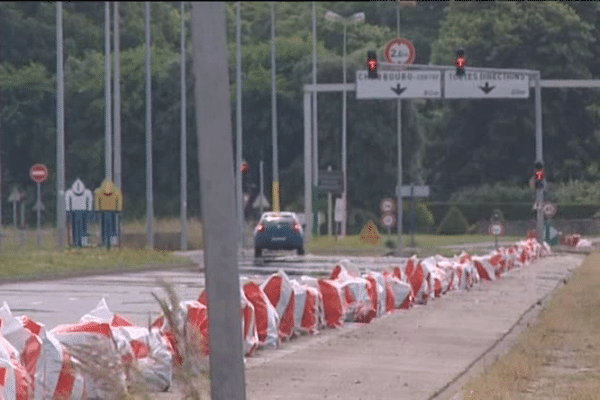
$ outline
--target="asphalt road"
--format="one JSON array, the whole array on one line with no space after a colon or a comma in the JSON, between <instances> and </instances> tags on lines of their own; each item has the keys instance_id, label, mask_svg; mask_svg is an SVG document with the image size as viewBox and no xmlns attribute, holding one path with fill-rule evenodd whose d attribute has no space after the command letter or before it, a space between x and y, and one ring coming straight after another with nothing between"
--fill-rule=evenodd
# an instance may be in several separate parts
<instances>
[{"instance_id":1,"label":"asphalt road","mask_svg":"<svg viewBox=\"0 0 600 400\"><path fill-rule=\"evenodd\" d=\"M121 314L140 326L147 326L149 318L153 321L159 314L159 308L151 293L155 293L164 298L164 291L158 283L159 279L170 283L182 300L196 299L205 285L205 275L199 270L203 267L201 250L185 253L200 266L188 271L182 269L166 271L139 272L41 281L0 284L0 304L5 300L15 315L25 314L44 324L50 329L60 324L77 322L87 312L93 309L104 296L111 311ZM302 257L274 253L261 260L256 260L252 257L244 256L239 265L240 276L260 282L268 275L282 269L291 275L312 274L329 274L335 262L343 257L317 257L309 255ZM401 259L362 257L354 257L349 259L361 272L368 268L384 268Z\"/></svg>"}]
</instances>

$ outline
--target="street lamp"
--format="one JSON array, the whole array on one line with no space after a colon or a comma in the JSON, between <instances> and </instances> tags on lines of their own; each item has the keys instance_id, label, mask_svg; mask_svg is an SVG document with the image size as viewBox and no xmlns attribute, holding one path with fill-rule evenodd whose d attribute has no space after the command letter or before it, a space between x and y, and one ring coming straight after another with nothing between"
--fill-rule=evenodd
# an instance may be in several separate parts
<instances>
[{"instance_id":1,"label":"street lamp","mask_svg":"<svg viewBox=\"0 0 600 400\"><path fill-rule=\"evenodd\" d=\"M347 136L346 113L347 106L346 99L346 91L344 85L343 94L342 134L342 160L343 188L342 201L344 208L342 215L341 237L345 237L347 228ZM346 84L346 28L348 24L359 23L365 20L365 15L363 12L355 13L349 17L345 18L334 12L328 11L325 16L326 20L330 22L342 22L343 28L343 83Z\"/></svg>"}]
</instances>

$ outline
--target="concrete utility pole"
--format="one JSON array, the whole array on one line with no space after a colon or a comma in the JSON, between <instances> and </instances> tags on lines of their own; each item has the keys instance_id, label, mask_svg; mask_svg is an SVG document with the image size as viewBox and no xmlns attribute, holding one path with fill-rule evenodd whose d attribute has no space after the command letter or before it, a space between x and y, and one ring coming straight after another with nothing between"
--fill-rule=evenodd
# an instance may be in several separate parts
<instances>
[{"instance_id":1,"label":"concrete utility pole","mask_svg":"<svg viewBox=\"0 0 600 400\"><path fill-rule=\"evenodd\" d=\"M180 170L180 191L181 189L180 198L181 230L181 250L187 251L187 125L187 121L186 68L185 23L185 2L181 1L181 20L181 74L180 88L181 92L181 131Z\"/></svg>"},{"instance_id":2,"label":"concrete utility pole","mask_svg":"<svg viewBox=\"0 0 600 400\"><path fill-rule=\"evenodd\" d=\"M192 9L193 66L195 79L195 101L202 212L204 227L204 260L208 298L211 396L212 400L245 400L245 386L241 320L240 315L240 282L239 277L235 209L235 193L232 131L230 107L225 7L223 2L193 2Z\"/></svg>"},{"instance_id":3,"label":"concrete utility pole","mask_svg":"<svg viewBox=\"0 0 600 400\"><path fill-rule=\"evenodd\" d=\"M146 201L147 205L146 212L146 237L147 247L154 250L154 233L153 224L154 220L153 199L153 188L152 141L152 113L151 90L151 47L150 22L151 4L147 1L145 5L146 64L145 68L146 74L146 164Z\"/></svg>"},{"instance_id":4,"label":"concrete utility pole","mask_svg":"<svg viewBox=\"0 0 600 400\"><path fill-rule=\"evenodd\" d=\"M278 162L277 124L277 113L276 82L275 46L275 3L271 1L271 42L272 46L271 51L272 86L272 151L273 159L272 163L273 171L272 196L273 202L272 206L273 211L280 211L280 201L279 197L280 191L279 185Z\"/></svg>"},{"instance_id":5,"label":"concrete utility pole","mask_svg":"<svg viewBox=\"0 0 600 400\"><path fill-rule=\"evenodd\" d=\"M112 180L112 137L111 88L111 59L110 36L110 22L111 18L110 13L110 2L106 1L105 4L105 172L106 178Z\"/></svg>"},{"instance_id":6,"label":"concrete utility pole","mask_svg":"<svg viewBox=\"0 0 600 400\"><path fill-rule=\"evenodd\" d=\"M239 230L239 247L243 249L244 243L244 227L245 223L244 219L243 208L242 177L241 164L242 166L242 85L241 62L242 55L241 48L241 1L236 2L236 134L236 164L236 191L237 215Z\"/></svg>"},{"instance_id":7,"label":"concrete utility pole","mask_svg":"<svg viewBox=\"0 0 600 400\"><path fill-rule=\"evenodd\" d=\"M58 244L59 249L63 249L65 245L66 223L66 205L64 200L65 190L65 171L64 148L65 144L64 135L64 73L63 45L62 2L57 2L57 21L56 25L57 57L57 202L56 200L57 214Z\"/></svg>"}]
</instances>

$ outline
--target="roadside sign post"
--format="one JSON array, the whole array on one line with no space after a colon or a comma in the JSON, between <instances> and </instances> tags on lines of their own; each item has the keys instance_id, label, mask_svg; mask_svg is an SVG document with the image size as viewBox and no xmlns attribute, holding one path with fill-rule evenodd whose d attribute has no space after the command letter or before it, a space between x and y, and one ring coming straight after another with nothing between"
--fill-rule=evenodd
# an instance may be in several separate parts
<instances>
[{"instance_id":1,"label":"roadside sign post","mask_svg":"<svg viewBox=\"0 0 600 400\"><path fill-rule=\"evenodd\" d=\"M489 231L488 229L489 234L494 236L495 240L495 248L498 249L498 236L503 235L504 233L504 228L502 224L498 223L494 223L489 226Z\"/></svg>"},{"instance_id":2,"label":"roadside sign post","mask_svg":"<svg viewBox=\"0 0 600 400\"><path fill-rule=\"evenodd\" d=\"M395 201L391 198L385 198L380 202L380 207L382 214L381 221L383 226L387 228L388 232L388 237L391 236L391 229L396 223L396 219L394 215L395 207Z\"/></svg>"},{"instance_id":3,"label":"roadside sign post","mask_svg":"<svg viewBox=\"0 0 600 400\"><path fill-rule=\"evenodd\" d=\"M340 231L339 227L343 219L344 207L343 199L338 197L336 199L334 213L334 219L336 223L336 239L338 235L339 235Z\"/></svg>"},{"instance_id":4,"label":"roadside sign post","mask_svg":"<svg viewBox=\"0 0 600 400\"><path fill-rule=\"evenodd\" d=\"M400 187L399 197L411 197L411 211L410 220L412 239L412 247L416 246L415 236L416 226L416 218L415 201L415 197L428 197L430 192L429 191L429 186L423 185L416 185L413 184L409 185L404 185Z\"/></svg>"},{"instance_id":5,"label":"roadside sign post","mask_svg":"<svg viewBox=\"0 0 600 400\"><path fill-rule=\"evenodd\" d=\"M47 167L43 164L36 164L31 167L30 172L30 176L32 180L36 183L37 189L36 187L37 199L34 208L36 210L37 224L37 244L39 250L41 247L41 211L45 209L42 203L41 198L41 184L47 180L48 176L48 171ZM63 201L60 198L56 201Z\"/></svg>"}]
</instances>

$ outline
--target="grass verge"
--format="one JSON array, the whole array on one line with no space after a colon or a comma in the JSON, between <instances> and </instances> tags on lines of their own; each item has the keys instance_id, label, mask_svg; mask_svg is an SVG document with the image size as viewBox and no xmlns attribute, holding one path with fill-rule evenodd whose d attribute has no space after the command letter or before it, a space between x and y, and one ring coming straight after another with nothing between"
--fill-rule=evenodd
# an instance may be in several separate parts
<instances>
[{"instance_id":1,"label":"grass verge","mask_svg":"<svg viewBox=\"0 0 600 400\"><path fill-rule=\"evenodd\" d=\"M124 248L113 248L109 250L105 248L84 248L80 249L70 249L62 251L13 251L0 253L0 278L13 277L22 277L59 275L74 272L83 272L87 270L104 270L108 271L125 268L134 270L146 267L151 264L191 264L188 259L176 256L168 252L144 250L135 250Z\"/></svg>"},{"instance_id":2,"label":"grass verge","mask_svg":"<svg viewBox=\"0 0 600 400\"><path fill-rule=\"evenodd\" d=\"M379 245L370 245L365 243L360 240L360 235L349 235L344 238L340 238L325 236L314 237L308 247L310 252L317 255L333 255L342 254L360 256L380 256L390 251L384 245L389 236L382 234ZM415 234L415 245L419 248L419 255L429 256L428 255L438 254L449 256L460 253L460 250L443 248L442 246L461 245L475 243L494 242L493 237L488 235L443 235ZM517 237L505 236L500 239L501 242L515 242L523 239L523 237ZM411 246L412 239L410 235L403 235L403 243L405 247ZM391 236L395 244L398 236ZM484 249L482 253L487 253L488 249ZM473 248L474 252L479 251L475 248Z\"/></svg>"},{"instance_id":3,"label":"grass verge","mask_svg":"<svg viewBox=\"0 0 600 400\"><path fill-rule=\"evenodd\" d=\"M538 317L537 321L524 332L516 346L489 366L484 373L467 383L463 388L462 399L524 399L528 400L539 399L597 399L600 392L600 315L597 308L600 303L600 253L592 253L587 257L565 286L561 287L549 301Z\"/></svg>"}]
</instances>

